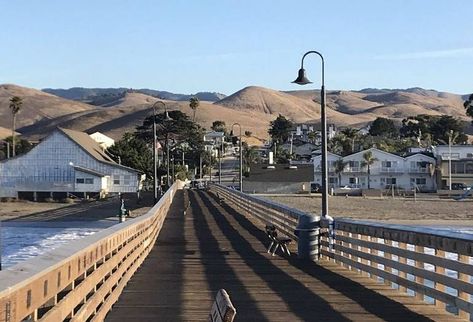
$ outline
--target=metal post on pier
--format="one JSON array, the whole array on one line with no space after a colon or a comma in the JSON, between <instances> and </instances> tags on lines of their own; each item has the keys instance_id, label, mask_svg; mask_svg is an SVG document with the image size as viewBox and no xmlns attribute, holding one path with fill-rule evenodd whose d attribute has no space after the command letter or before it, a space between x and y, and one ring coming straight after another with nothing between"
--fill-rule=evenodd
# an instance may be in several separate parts
<instances>
[{"instance_id":1,"label":"metal post on pier","mask_svg":"<svg viewBox=\"0 0 473 322\"><path fill-rule=\"evenodd\" d=\"M318 260L319 256L319 249L320 221L319 217L308 215L299 216L298 223L294 233L298 236L298 258L303 259Z\"/></svg>"}]
</instances>

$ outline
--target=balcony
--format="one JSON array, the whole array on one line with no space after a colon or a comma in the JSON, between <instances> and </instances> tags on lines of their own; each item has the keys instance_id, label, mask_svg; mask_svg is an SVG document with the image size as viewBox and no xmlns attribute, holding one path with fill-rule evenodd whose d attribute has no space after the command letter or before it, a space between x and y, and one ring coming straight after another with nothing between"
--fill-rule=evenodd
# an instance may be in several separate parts
<instances>
[{"instance_id":1,"label":"balcony","mask_svg":"<svg viewBox=\"0 0 473 322\"><path fill-rule=\"evenodd\" d=\"M327 170L327 171L331 173L335 173L335 167L329 166ZM322 172L322 170L320 166L318 166L315 168L315 172Z\"/></svg>"},{"instance_id":2,"label":"balcony","mask_svg":"<svg viewBox=\"0 0 473 322\"><path fill-rule=\"evenodd\" d=\"M367 168L361 167L346 167L343 172L346 173L363 173L367 172Z\"/></svg>"},{"instance_id":3,"label":"balcony","mask_svg":"<svg viewBox=\"0 0 473 322\"><path fill-rule=\"evenodd\" d=\"M400 174L404 172L404 170L403 168L395 167L381 167L380 172L381 173L398 174Z\"/></svg>"},{"instance_id":4,"label":"balcony","mask_svg":"<svg viewBox=\"0 0 473 322\"><path fill-rule=\"evenodd\" d=\"M429 173L429 169L426 167L412 167L408 169L409 173Z\"/></svg>"}]
</instances>

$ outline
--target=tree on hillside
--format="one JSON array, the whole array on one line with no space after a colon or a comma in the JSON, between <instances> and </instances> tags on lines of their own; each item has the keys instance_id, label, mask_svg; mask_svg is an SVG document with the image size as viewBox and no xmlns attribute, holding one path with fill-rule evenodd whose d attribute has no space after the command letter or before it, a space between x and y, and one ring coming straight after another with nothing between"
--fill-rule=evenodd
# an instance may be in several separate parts
<instances>
[{"instance_id":1,"label":"tree on hillside","mask_svg":"<svg viewBox=\"0 0 473 322\"><path fill-rule=\"evenodd\" d=\"M13 96L10 100L9 108L10 108L12 115L12 156L14 157L16 154L16 142L15 137L16 123L16 119L17 115L19 112L23 103L22 99L21 98L17 96Z\"/></svg>"},{"instance_id":2,"label":"tree on hillside","mask_svg":"<svg viewBox=\"0 0 473 322\"><path fill-rule=\"evenodd\" d=\"M441 116L423 115L419 115L414 117L410 117L402 121L402 126L400 131L401 137L408 138L416 138L418 141L423 140L433 144L446 144L448 141L448 136L451 130L452 131L459 134L458 135L453 143L456 144L461 144L467 142L467 137L464 132L464 123L460 120L453 117L445 115Z\"/></svg>"},{"instance_id":3,"label":"tree on hillside","mask_svg":"<svg viewBox=\"0 0 473 322\"><path fill-rule=\"evenodd\" d=\"M225 122L220 120L217 120L212 123L211 129L216 132L222 132L226 135L227 133L226 126Z\"/></svg>"},{"instance_id":4,"label":"tree on hillside","mask_svg":"<svg viewBox=\"0 0 473 322\"><path fill-rule=\"evenodd\" d=\"M271 137L274 142L278 141L279 142L281 143L286 142L289 136L289 133L292 127L293 127L293 123L280 114L279 115L275 120L270 122L270 129L269 127L268 133Z\"/></svg>"},{"instance_id":5,"label":"tree on hillside","mask_svg":"<svg viewBox=\"0 0 473 322\"><path fill-rule=\"evenodd\" d=\"M466 110L466 114L472 118L473 118L473 94L471 94L468 99L464 102L464 107ZM472 122L473 124L473 119Z\"/></svg>"},{"instance_id":6,"label":"tree on hillside","mask_svg":"<svg viewBox=\"0 0 473 322\"><path fill-rule=\"evenodd\" d=\"M192 121L195 122L196 116L196 111L198 108L200 104L200 102L198 98L196 97L191 97L189 101L189 105L190 107L193 111L193 117Z\"/></svg>"},{"instance_id":7,"label":"tree on hillside","mask_svg":"<svg viewBox=\"0 0 473 322\"><path fill-rule=\"evenodd\" d=\"M468 138L464 132L464 126L461 121L451 116L441 116L431 125L430 132L434 138L438 142L448 142L449 138L449 133L456 133L455 138L452 143L457 144L463 144L467 142Z\"/></svg>"},{"instance_id":8,"label":"tree on hillside","mask_svg":"<svg viewBox=\"0 0 473 322\"><path fill-rule=\"evenodd\" d=\"M398 136L399 133L393 121L389 119L381 117L377 117L373 122L370 127L369 134L373 136L395 137Z\"/></svg>"},{"instance_id":9,"label":"tree on hillside","mask_svg":"<svg viewBox=\"0 0 473 322\"><path fill-rule=\"evenodd\" d=\"M339 159L334 162L334 170L337 175L338 175L338 185L341 186L341 175L345 168L347 164L348 163L342 160L344 159Z\"/></svg>"},{"instance_id":10,"label":"tree on hillside","mask_svg":"<svg viewBox=\"0 0 473 322\"><path fill-rule=\"evenodd\" d=\"M363 154L363 160L361 164L362 167L367 167L368 181L368 189L370 189L370 174L371 166L374 162L378 161L378 159L374 157L371 151L368 151Z\"/></svg>"}]
</instances>

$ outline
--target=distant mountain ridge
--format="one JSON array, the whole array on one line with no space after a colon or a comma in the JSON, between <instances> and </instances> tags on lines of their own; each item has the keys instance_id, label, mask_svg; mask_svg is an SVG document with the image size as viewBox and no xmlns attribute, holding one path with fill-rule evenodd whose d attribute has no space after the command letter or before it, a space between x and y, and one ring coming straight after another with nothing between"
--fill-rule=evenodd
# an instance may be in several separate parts
<instances>
[{"instance_id":1,"label":"distant mountain ridge","mask_svg":"<svg viewBox=\"0 0 473 322\"><path fill-rule=\"evenodd\" d=\"M51 94L64 98L93 104L94 105L103 105L101 104L94 104L95 101L100 100L105 97L113 97L118 98L128 92L139 93L144 94L158 98L167 100L180 101L187 101L192 97L196 97L200 100L214 102L222 99L227 96L221 93L213 92L199 92L195 94L181 94L144 88L140 89L126 88L122 87L116 88L93 88L73 87L68 89L64 89L56 88L58 89L48 88L42 89L42 91Z\"/></svg>"}]
</instances>

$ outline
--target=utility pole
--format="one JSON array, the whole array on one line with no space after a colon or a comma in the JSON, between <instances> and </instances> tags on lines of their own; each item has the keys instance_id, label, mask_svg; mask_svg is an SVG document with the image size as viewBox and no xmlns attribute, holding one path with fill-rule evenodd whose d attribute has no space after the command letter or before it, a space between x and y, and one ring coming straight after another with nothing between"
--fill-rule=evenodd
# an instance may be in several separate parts
<instances>
[{"instance_id":1,"label":"utility pole","mask_svg":"<svg viewBox=\"0 0 473 322\"><path fill-rule=\"evenodd\" d=\"M452 186L451 169L451 159L452 155L451 150L452 142L453 130L450 130L449 135L449 161L448 165L449 179L449 190L452 190Z\"/></svg>"}]
</instances>

